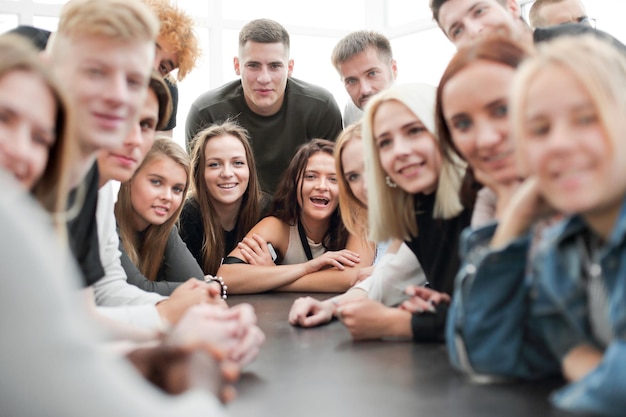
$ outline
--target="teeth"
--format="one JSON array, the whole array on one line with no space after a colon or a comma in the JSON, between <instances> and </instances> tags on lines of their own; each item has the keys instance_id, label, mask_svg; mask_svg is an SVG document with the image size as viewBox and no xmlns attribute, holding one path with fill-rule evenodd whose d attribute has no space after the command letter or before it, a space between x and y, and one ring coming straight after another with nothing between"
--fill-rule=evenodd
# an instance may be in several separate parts
<instances>
[{"instance_id":1,"label":"teeth","mask_svg":"<svg viewBox=\"0 0 626 417\"><path fill-rule=\"evenodd\" d=\"M313 197L312 196L311 201L316 204L320 204L327 205L329 202L329 200L324 198Z\"/></svg>"},{"instance_id":2,"label":"teeth","mask_svg":"<svg viewBox=\"0 0 626 417\"><path fill-rule=\"evenodd\" d=\"M236 183L232 183L230 184L221 184L217 186L224 189L231 189L236 187L237 185Z\"/></svg>"},{"instance_id":3,"label":"teeth","mask_svg":"<svg viewBox=\"0 0 626 417\"><path fill-rule=\"evenodd\" d=\"M508 152L503 152L486 158L484 159L488 162L492 162L501 160L506 158L513 153L511 152L513 151L506 151Z\"/></svg>"}]
</instances>

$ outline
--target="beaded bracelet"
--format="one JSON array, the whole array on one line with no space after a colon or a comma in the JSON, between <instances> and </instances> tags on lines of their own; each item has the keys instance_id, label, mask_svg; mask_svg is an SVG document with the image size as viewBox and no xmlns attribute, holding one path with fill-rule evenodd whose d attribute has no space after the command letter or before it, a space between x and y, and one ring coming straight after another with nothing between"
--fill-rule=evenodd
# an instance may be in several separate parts
<instances>
[{"instance_id":1,"label":"beaded bracelet","mask_svg":"<svg viewBox=\"0 0 626 417\"><path fill-rule=\"evenodd\" d=\"M227 286L224 282L222 277L216 276L209 275L205 276L205 281L208 283L215 282L219 284L221 288L221 298L225 300L227 299Z\"/></svg>"}]
</instances>

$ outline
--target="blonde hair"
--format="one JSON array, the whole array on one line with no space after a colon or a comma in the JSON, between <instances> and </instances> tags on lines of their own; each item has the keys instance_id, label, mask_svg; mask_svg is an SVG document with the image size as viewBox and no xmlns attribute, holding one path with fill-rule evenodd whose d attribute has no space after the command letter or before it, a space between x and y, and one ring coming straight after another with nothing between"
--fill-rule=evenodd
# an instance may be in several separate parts
<instances>
[{"instance_id":1,"label":"blonde hair","mask_svg":"<svg viewBox=\"0 0 626 417\"><path fill-rule=\"evenodd\" d=\"M147 279L155 281L162 263L169 236L179 217L190 183L190 161L186 151L171 139L161 137L156 139L151 149L131 179L121 184L117 202L115 206L115 214L123 246L130 259ZM132 184L135 177L153 160L164 157L170 158L184 169L186 174L186 181L181 203L177 209L167 221L160 225L151 225L146 229L143 242L139 242L137 232L132 225L133 209L131 200Z\"/></svg>"},{"instance_id":2,"label":"blonde hair","mask_svg":"<svg viewBox=\"0 0 626 417\"><path fill-rule=\"evenodd\" d=\"M345 172L342 160L342 154L347 144L351 141L362 141L361 134L362 130L361 123L358 122L345 128L339 135L336 141L334 153L339 192L339 206L342 220L349 233L359 238L369 246L371 246L368 237L368 209L354 194L345 177Z\"/></svg>"},{"instance_id":3,"label":"blonde hair","mask_svg":"<svg viewBox=\"0 0 626 417\"><path fill-rule=\"evenodd\" d=\"M618 135L624 124L622 116L626 111L626 97L620 87L626 85L626 55L607 40L590 34L573 37L563 37L542 44L537 48L537 52L523 63L517 71L512 84L510 107L513 134L522 168L527 171L528 164L524 157L524 139L527 133L524 109L528 106L528 89L538 74L551 67L561 68L573 76L576 80L590 96L611 147L624 139Z\"/></svg>"},{"instance_id":4,"label":"blonde hair","mask_svg":"<svg viewBox=\"0 0 626 417\"><path fill-rule=\"evenodd\" d=\"M139 0L69 0L62 9L56 35L51 38L51 47L53 51L57 46L59 37L77 39L87 36L101 36L113 39L126 40L135 40L155 42L159 31L159 22L153 11L143 2Z\"/></svg>"},{"instance_id":5,"label":"blonde hair","mask_svg":"<svg viewBox=\"0 0 626 417\"><path fill-rule=\"evenodd\" d=\"M160 22L160 30L158 38L164 40L173 47L178 57L178 62L177 81L183 80L186 76L195 66L197 60L201 53L198 40L194 31L194 19L183 10L176 5L172 5L166 0L145 0L146 3L156 14Z\"/></svg>"},{"instance_id":6,"label":"blonde hair","mask_svg":"<svg viewBox=\"0 0 626 417\"><path fill-rule=\"evenodd\" d=\"M211 202L211 198L204 178L206 166L206 147L210 140L221 137L230 136L237 138L242 144L245 152L247 166L249 170L248 186L242 197L238 215L236 241L241 241L247 233L259 220L261 208L261 193L254 156L247 130L231 120L218 124L214 124L198 133L193 140L192 163L192 176L193 190L190 197L190 204L197 204L201 215L204 239L202 245L202 269L207 274L216 274L224 256L225 246L223 229L215 208Z\"/></svg>"},{"instance_id":7,"label":"blonde hair","mask_svg":"<svg viewBox=\"0 0 626 417\"><path fill-rule=\"evenodd\" d=\"M413 84L395 85L375 95L367 104L363 121L363 136L366 171L366 179L368 186L368 215L371 240L376 242L385 241L393 238L407 240L418 235L415 211L414 195L407 192L399 187L393 188L386 185L385 180L386 174L382 167L372 128L375 114L382 104L389 101L398 101L412 111L435 138L435 107L436 87L426 84L417 83ZM466 165L456 155L442 156L442 163L437 186L433 217L450 218L459 214L463 209L459 195Z\"/></svg>"}]
</instances>

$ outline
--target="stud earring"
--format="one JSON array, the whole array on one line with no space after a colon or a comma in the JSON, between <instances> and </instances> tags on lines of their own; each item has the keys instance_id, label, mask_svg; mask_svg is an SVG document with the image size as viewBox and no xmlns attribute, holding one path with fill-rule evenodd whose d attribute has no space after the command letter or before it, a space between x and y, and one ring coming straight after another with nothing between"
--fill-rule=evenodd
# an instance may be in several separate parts
<instances>
[{"instance_id":1,"label":"stud earring","mask_svg":"<svg viewBox=\"0 0 626 417\"><path fill-rule=\"evenodd\" d=\"M388 187L392 188L396 188L397 186L397 184L389 177L391 176L386 176L385 178L385 182Z\"/></svg>"}]
</instances>

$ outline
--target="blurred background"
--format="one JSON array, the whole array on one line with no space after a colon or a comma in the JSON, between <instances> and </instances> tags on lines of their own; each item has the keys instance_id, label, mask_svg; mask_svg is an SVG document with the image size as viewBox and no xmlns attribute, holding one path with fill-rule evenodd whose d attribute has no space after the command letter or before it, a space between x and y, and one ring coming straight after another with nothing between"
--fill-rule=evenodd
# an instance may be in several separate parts
<instances>
[{"instance_id":1,"label":"blurred background","mask_svg":"<svg viewBox=\"0 0 626 417\"><path fill-rule=\"evenodd\" d=\"M331 51L339 39L351 31L363 29L378 30L390 39L398 66L398 82L427 82L435 85L455 50L432 20L427 0L319 0L307 2L287 0L170 0L193 16L203 52L197 66L179 85L179 105L174 140L184 144L184 125L191 103L202 93L236 78L233 67L233 58L237 52L237 39L239 30L247 21L258 18L270 18L284 25L291 34L291 57L295 62L293 76L324 87L333 93L341 110L349 98L330 60ZM31 25L55 32L61 7L68 0L0 0L0 31L4 32L20 24ZM622 41L626 42L626 27L622 13L617 11L619 2L614 0L583 0L590 17L597 19L597 28L610 33ZM520 0L525 18L533 0Z\"/></svg>"}]
</instances>

